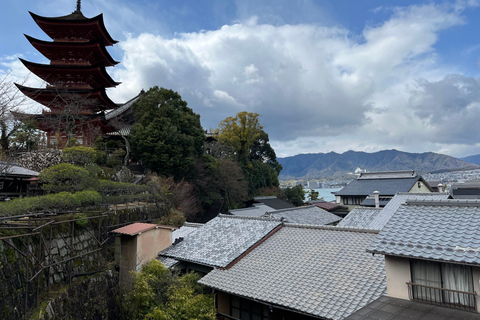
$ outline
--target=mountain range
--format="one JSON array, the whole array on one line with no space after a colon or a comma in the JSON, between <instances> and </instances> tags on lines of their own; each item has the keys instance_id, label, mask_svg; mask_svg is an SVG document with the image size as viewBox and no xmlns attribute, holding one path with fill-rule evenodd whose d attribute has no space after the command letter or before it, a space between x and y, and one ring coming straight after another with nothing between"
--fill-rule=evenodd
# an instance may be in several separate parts
<instances>
[{"instance_id":1,"label":"mountain range","mask_svg":"<svg viewBox=\"0 0 480 320\"><path fill-rule=\"evenodd\" d=\"M373 153L350 151L341 154L333 152L327 153L307 154L303 154L277 159L283 167L279 177L281 180L298 179L314 179L333 178L337 179L351 175L358 168L371 172L378 171L387 171L414 170L420 173L430 173L438 171L450 171L474 169L480 169L480 165L472 163L475 159L470 157L477 157L480 163L480 155L463 158L472 162L445 155L431 152L421 153L410 153L394 150L385 150Z\"/></svg>"}]
</instances>

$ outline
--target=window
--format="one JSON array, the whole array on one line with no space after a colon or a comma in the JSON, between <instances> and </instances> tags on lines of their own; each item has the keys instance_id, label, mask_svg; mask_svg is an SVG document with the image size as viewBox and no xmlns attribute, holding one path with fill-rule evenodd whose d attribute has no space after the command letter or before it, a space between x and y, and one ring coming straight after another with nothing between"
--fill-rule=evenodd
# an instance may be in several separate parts
<instances>
[{"instance_id":1,"label":"window","mask_svg":"<svg viewBox=\"0 0 480 320\"><path fill-rule=\"evenodd\" d=\"M344 197L343 200L343 204L346 205L360 205L361 201L360 197Z\"/></svg>"},{"instance_id":2,"label":"window","mask_svg":"<svg viewBox=\"0 0 480 320\"><path fill-rule=\"evenodd\" d=\"M245 320L268 320L269 316L269 310L268 306L246 299L240 298L236 296L231 296L230 301L230 315L238 319Z\"/></svg>"},{"instance_id":3,"label":"window","mask_svg":"<svg viewBox=\"0 0 480 320\"><path fill-rule=\"evenodd\" d=\"M459 305L470 306L472 303L470 295L457 292L457 291L468 292L473 292L473 284L472 271L470 266L443 263L420 260L412 260L411 265L413 288L412 287L413 299L429 302L440 303L444 305Z\"/></svg>"}]
</instances>

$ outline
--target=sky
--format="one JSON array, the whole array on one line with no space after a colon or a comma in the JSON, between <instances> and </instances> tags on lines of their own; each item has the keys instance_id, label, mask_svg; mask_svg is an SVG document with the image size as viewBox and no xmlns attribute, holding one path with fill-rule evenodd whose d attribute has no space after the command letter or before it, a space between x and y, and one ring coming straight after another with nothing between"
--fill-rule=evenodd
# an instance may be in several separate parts
<instances>
[{"instance_id":1,"label":"sky","mask_svg":"<svg viewBox=\"0 0 480 320\"><path fill-rule=\"evenodd\" d=\"M186 0L182 1L146 0L82 0L82 13L90 18L102 13L107 30L118 43L108 49L118 65L107 69L112 78L122 84L106 90L109 97L117 103L126 102L143 90L156 86L176 90L200 118L204 129L216 129L222 120L243 111L258 113L262 124L278 157L307 153L358 151L371 152L388 149L419 153L436 152L458 157L480 154L480 1L340 0ZM19 82L26 80L29 86L41 86L40 82L19 62L18 57L37 63L49 62L32 47L23 34L43 40L51 40L35 23L28 12L50 17L69 15L76 7L76 0L0 0L0 76Z\"/></svg>"}]
</instances>

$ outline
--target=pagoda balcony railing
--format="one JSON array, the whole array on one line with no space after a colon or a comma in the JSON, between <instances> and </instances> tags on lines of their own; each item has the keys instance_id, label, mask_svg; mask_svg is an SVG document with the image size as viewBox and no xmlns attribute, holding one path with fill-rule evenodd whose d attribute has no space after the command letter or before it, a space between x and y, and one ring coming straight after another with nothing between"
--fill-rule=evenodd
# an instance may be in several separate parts
<instances>
[{"instance_id":1,"label":"pagoda balcony railing","mask_svg":"<svg viewBox=\"0 0 480 320\"><path fill-rule=\"evenodd\" d=\"M409 299L425 303L443 306L447 307L475 312L477 309L476 296L476 292L468 292L435 287L407 282L409 294Z\"/></svg>"}]
</instances>

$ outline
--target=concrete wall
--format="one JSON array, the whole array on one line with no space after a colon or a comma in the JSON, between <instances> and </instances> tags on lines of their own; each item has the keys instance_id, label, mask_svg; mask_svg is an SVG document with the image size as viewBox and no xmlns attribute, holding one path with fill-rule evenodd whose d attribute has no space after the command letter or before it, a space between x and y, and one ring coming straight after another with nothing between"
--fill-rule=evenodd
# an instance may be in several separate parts
<instances>
[{"instance_id":1,"label":"concrete wall","mask_svg":"<svg viewBox=\"0 0 480 320\"><path fill-rule=\"evenodd\" d=\"M387 296L409 300L408 291L408 287L406 282L411 282L410 259L406 258L397 257L391 256L385 256L386 279L387 283Z\"/></svg>"},{"instance_id":2,"label":"concrete wall","mask_svg":"<svg viewBox=\"0 0 480 320\"><path fill-rule=\"evenodd\" d=\"M137 257L137 271L139 271L140 267L144 264L157 257L159 252L170 246L172 243L172 228L158 227L158 228L149 230L138 235L137 236L137 248L138 252Z\"/></svg>"}]
</instances>

